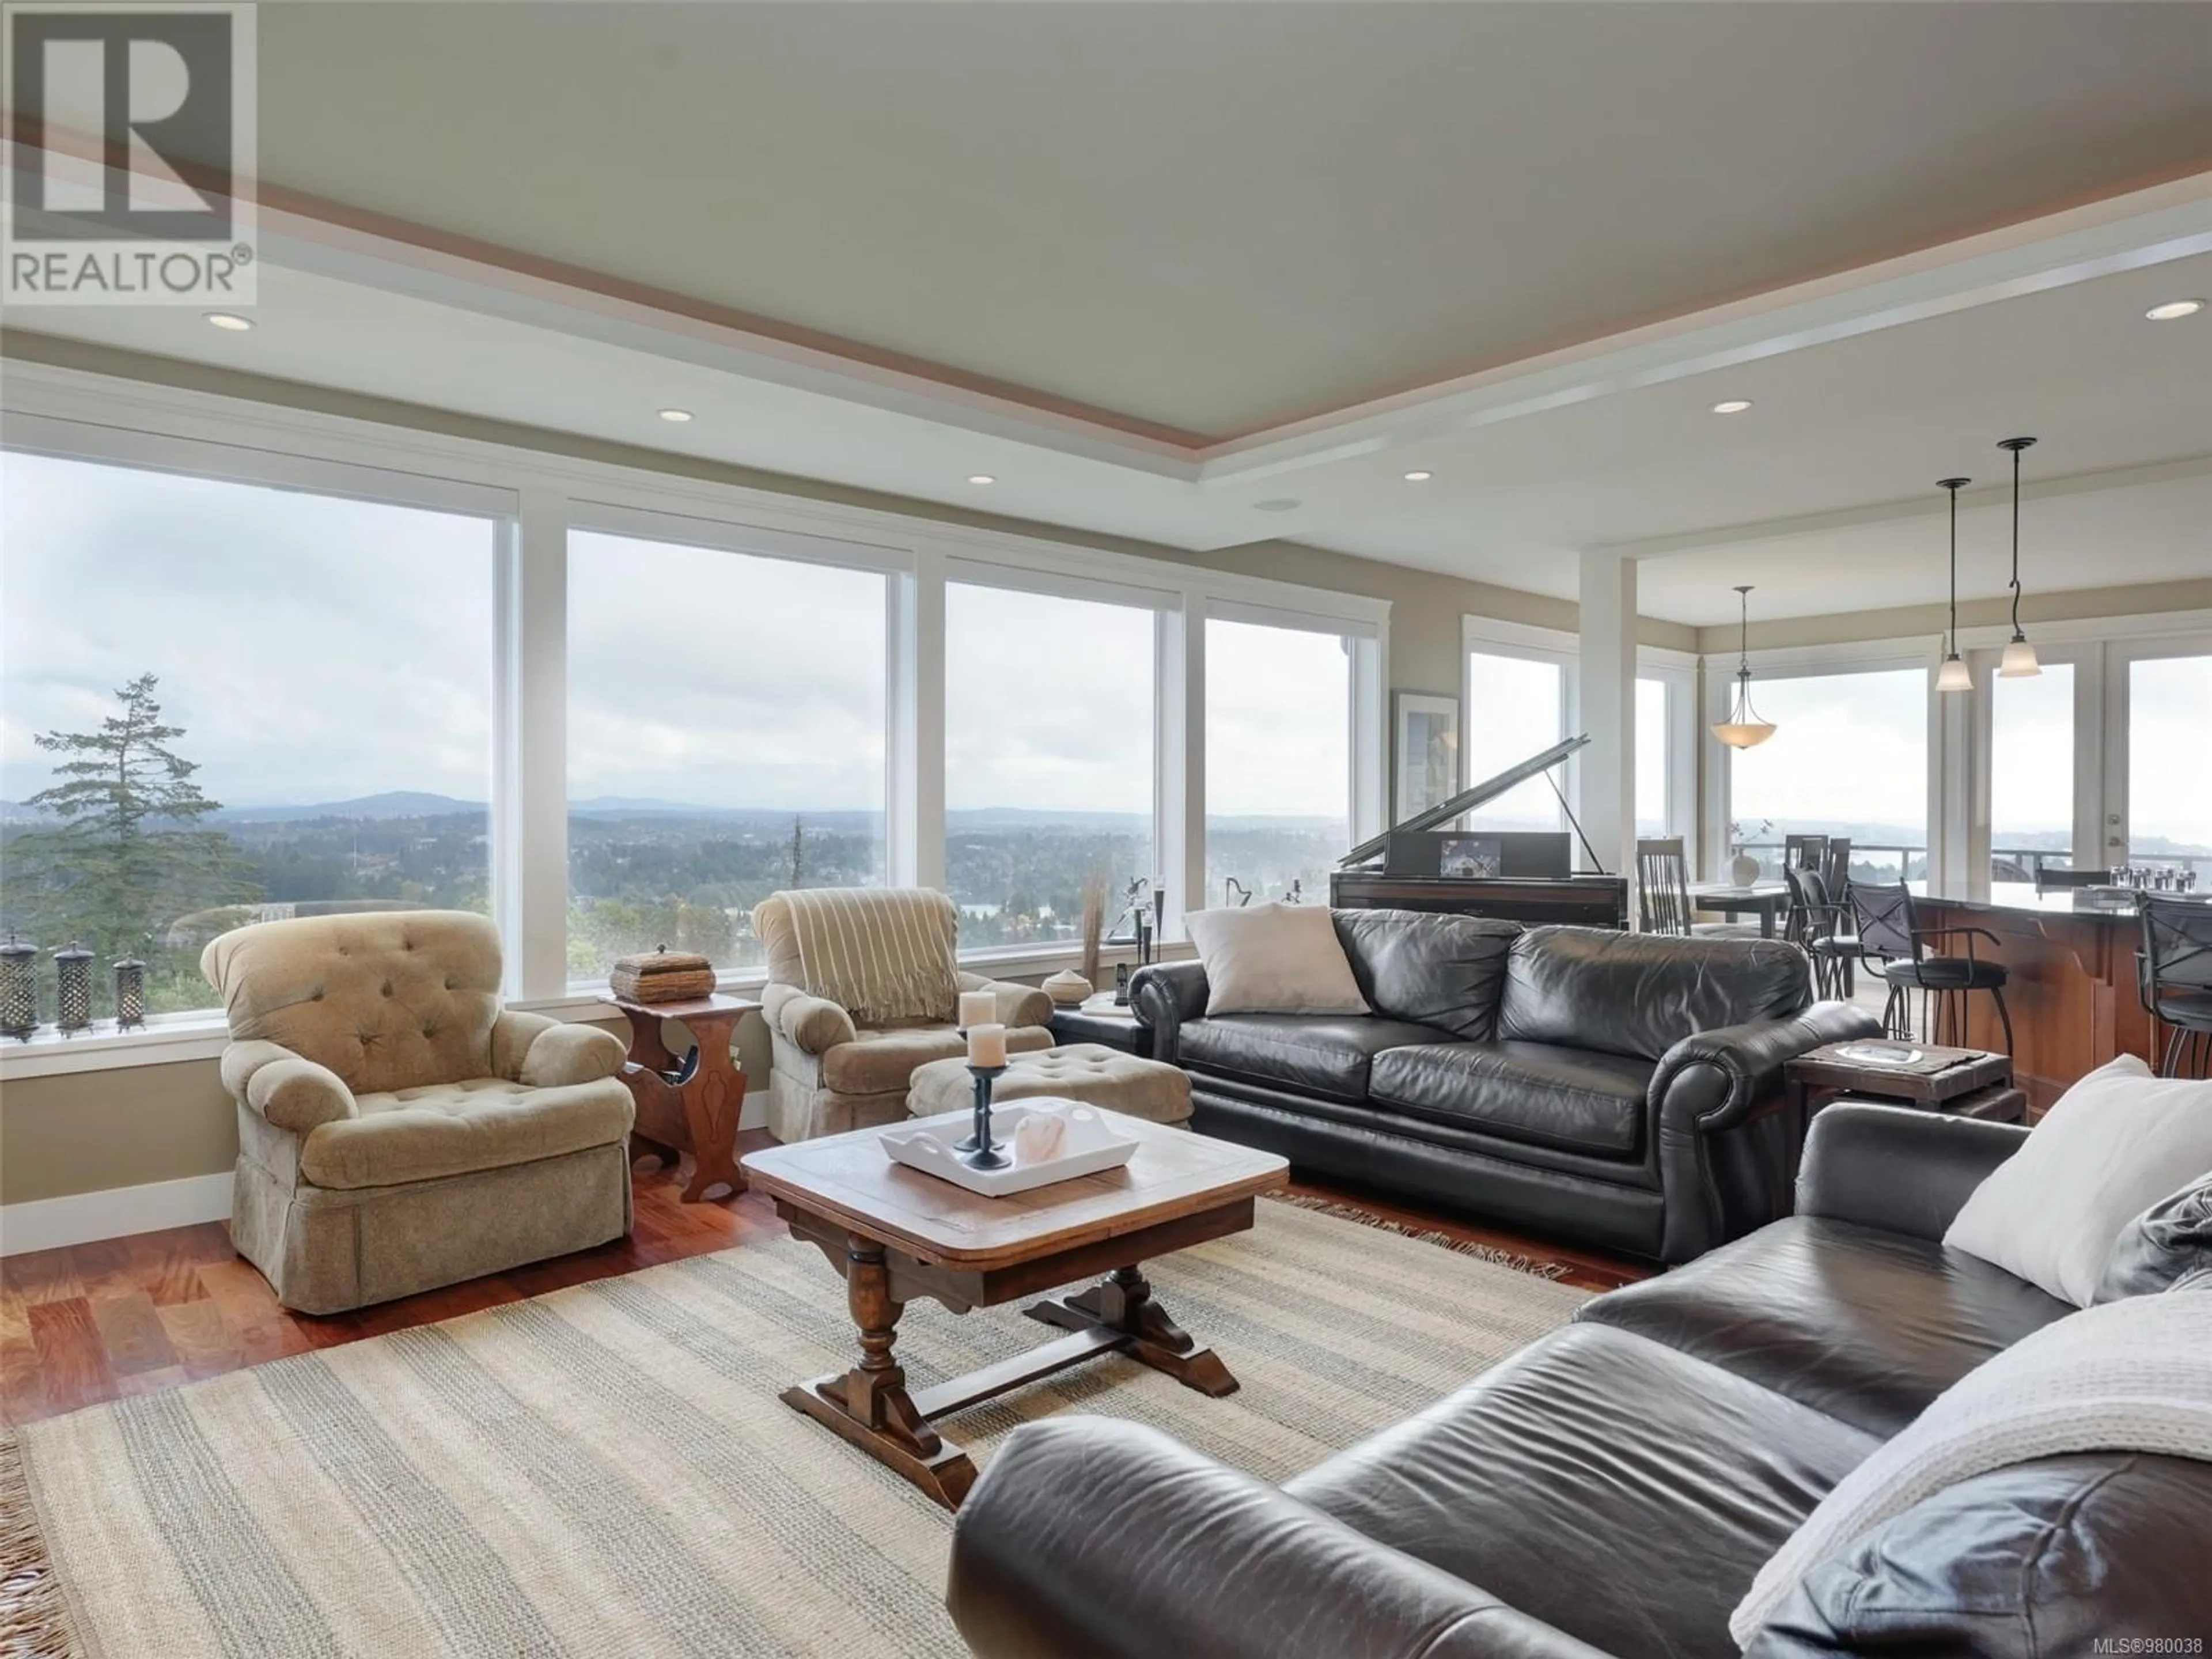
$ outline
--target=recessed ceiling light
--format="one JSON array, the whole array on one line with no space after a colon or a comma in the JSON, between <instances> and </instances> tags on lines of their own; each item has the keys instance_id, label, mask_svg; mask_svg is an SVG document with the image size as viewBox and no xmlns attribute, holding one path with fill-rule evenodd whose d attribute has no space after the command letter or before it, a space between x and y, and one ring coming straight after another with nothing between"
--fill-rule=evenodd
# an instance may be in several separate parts
<instances>
[{"instance_id":1,"label":"recessed ceiling light","mask_svg":"<svg viewBox=\"0 0 2212 1659\"><path fill-rule=\"evenodd\" d=\"M694 420L694 415L690 410L671 407L660 409L657 412L659 419L672 423L684 423Z\"/></svg>"},{"instance_id":2,"label":"recessed ceiling light","mask_svg":"<svg viewBox=\"0 0 2212 1659\"><path fill-rule=\"evenodd\" d=\"M1412 483L1419 483L1430 480L1433 475L1431 471L1425 470L1413 470L1402 474L1404 480Z\"/></svg>"},{"instance_id":3,"label":"recessed ceiling light","mask_svg":"<svg viewBox=\"0 0 2212 1659\"><path fill-rule=\"evenodd\" d=\"M1720 415L1732 415L1744 412L1753 406L1751 400L1743 398L1732 398L1721 401L1713 404L1711 412Z\"/></svg>"},{"instance_id":4,"label":"recessed ceiling light","mask_svg":"<svg viewBox=\"0 0 2212 1659\"><path fill-rule=\"evenodd\" d=\"M1293 498L1272 498L1254 502L1255 510L1270 513L1280 513L1294 510L1302 504L1299 500Z\"/></svg>"},{"instance_id":5,"label":"recessed ceiling light","mask_svg":"<svg viewBox=\"0 0 2212 1659\"><path fill-rule=\"evenodd\" d=\"M979 473L969 476L967 482L972 485L987 486L995 483L997 478L993 475Z\"/></svg>"},{"instance_id":6,"label":"recessed ceiling light","mask_svg":"<svg viewBox=\"0 0 2212 1659\"><path fill-rule=\"evenodd\" d=\"M2150 307L2145 313L2147 319L2152 320L2173 320L2196 314L2205 307L2206 302L2203 299L2186 299L2166 302Z\"/></svg>"},{"instance_id":7,"label":"recessed ceiling light","mask_svg":"<svg viewBox=\"0 0 2212 1659\"><path fill-rule=\"evenodd\" d=\"M256 326L252 320L238 314L223 312L210 312L204 314L205 320L214 326L228 331L247 331Z\"/></svg>"}]
</instances>

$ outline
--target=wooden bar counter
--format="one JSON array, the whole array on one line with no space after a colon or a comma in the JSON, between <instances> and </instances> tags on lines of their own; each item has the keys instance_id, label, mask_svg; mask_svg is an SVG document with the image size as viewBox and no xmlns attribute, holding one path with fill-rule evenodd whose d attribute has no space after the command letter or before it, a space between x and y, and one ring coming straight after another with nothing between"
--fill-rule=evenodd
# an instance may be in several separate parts
<instances>
[{"instance_id":1,"label":"wooden bar counter","mask_svg":"<svg viewBox=\"0 0 2212 1659\"><path fill-rule=\"evenodd\" d=\"M2015 1030L2014 1079L2028 1097L2031 1113L2040 1114L2075 1079L2123 1053L2135 1053L2155 1068L2162 1056L2137 990L2136 955L2141 945L2141 922L2132 903L2100 902L2092 890L2039 891L2033 884L1999 883L1986 899L1942 898L1916 895L1915 908L1921 927L1978 927L1997 936L1998 945L1976 940L1978 955L2002 963L2010 970L2005 994ZM2001 1051L2004 1038L1990 997L1968 995L1968 1044ZM1964 939L1929 940L1931 952L1963 955Z\"/></svg>"}]
</instances>

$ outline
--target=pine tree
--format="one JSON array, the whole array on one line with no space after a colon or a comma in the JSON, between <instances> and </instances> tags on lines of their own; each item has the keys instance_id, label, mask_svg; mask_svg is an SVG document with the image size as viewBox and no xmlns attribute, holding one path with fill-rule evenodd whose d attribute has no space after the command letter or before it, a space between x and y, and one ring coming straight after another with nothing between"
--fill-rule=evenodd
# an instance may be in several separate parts
<instances>
[{"instance_id":1,"label":"pine tree","mask_svg":"<svg viewBox=\"0 0 2212 1659\"><path fill-rule=\"evenodd\" d=\"M33 738L39 748L65 757L52 768L58 781L25 803L64 820L60 828L23 834L10 843L11 909L21 908L56 938L79 939L105 960L145 951L170 921L198 908L251 896L252 886L227 835L195 826L220 806L192 781L198 766L169 746L185 732L162 721L155 675L147 672L117 691L120 711L106 718L96 732L46 732Z\"/></svg>"},{"instance_id":2,"label":"pine tree","mask_svg":"<svg viewBox=\"0 0 2212 1659\"><path fill-rule=\"evenodd\" d=\"M789 861L790 875L787 887L792 890L798 890L803 885L804 861L803 815L794 815L790 847Z\"/></svg>"}]
</instances>

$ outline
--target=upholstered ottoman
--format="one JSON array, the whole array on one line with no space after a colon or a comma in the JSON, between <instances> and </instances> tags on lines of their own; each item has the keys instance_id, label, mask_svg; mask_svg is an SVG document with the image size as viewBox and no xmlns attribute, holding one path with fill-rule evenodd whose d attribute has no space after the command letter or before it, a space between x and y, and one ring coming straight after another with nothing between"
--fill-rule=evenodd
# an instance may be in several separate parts
<instances>
[{"instance_id":1,"label":"upholstered ottoman","mask_svg":"<svg viewBox=\"0 0 2212 1659\"><path fill-rule=\"evenodd\" d=\"M1008 1070L994 1085L994 1103L1042 1097L1068 1099L1158 1123L1178 1125L1187 1121L1192 1112L1187 1077L1178 1067L1122 1053L1099 1044L1085 1043L1011 1055ZM969 1108L974 1101L973 1079L963 1060L950 1059L926 1063L913 1073L907 1100L909 1115L926 1116Z\"/></svg>"}]
</instances>

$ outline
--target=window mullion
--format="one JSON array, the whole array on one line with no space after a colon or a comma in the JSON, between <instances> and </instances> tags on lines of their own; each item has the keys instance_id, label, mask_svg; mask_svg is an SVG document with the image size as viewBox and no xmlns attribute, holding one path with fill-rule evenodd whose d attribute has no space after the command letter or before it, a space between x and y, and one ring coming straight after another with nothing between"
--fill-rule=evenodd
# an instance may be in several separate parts
<instances>
[{"instance_id":1,"label":"window mullion","mask_svg":"<svg viewBox=\"0 0 2212 1659\"><path fill-rule=\"evenodd\" d=\"M500 585L501 669L495 710L497 758L491 824L495 915L506 944L509 993L532 1000L557 998L567 990L568 836L567 765L567 626L568 499L556 489L532 487L523 490L519 520L509 526Z\"/></svg>"}]
</instances>

